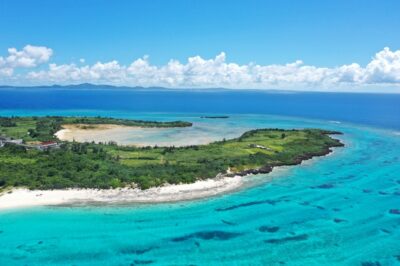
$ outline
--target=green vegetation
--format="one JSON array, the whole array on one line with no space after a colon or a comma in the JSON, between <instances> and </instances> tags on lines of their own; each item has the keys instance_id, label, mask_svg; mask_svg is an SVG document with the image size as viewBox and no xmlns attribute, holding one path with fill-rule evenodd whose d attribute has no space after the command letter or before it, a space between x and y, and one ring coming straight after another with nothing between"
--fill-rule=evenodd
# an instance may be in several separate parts
<instances>
[{"instance_id":1,"label":"green vegetation","mask_svg":"<svg viewBox=\"0 0 400 266\"><path fill-rule=\"evenodd\" d=\"M0 127L13 127L17 126L17 125L13 118L4 117L0 117Z\"/></svg>"},{"instance_id":2,"label":"green vegetation","mask_svg":"<svg viewBox=\"0 0 400 266\"><path fill-rule=\"evenodd\" d=\"M331 147L343 146L338 140L332 138L328 135L338 133L315 129L295 130L263 129L249 131L238 138L216 142L206 145L182 147L135 147L119 146L114 143L104 144L68 142L63 142L60 148L46 151L27 150L23 147L7 143L0 151L0 188L11 186L15 187L24 186L34 189L51 189L76 187L93 188L110 188L130 186L134 185L144 189L166 183L190 183L200 179L213 178L220 173L227 174L228 168L231 175L236 174L259 173L269 172L273 166L297 164L303 160L315 156L327 154ZM0 132L11 137L34 141L54 139L53 134L65 123L71 124L75 123L94 124L101 121L108 124L123 123L131 125L136 124L156 126L185 126L191 124L184 122L152 122L125 120L116 120L108 118L81 118L46 117L42 118L12 118L11 122L17 126L0 126Z\"/></svg>"},{"instance_id":3,"label":"green vegetation","mask_svg":"<svg viewBox=\"0 0 400 266\"><path fill-rule=\"evenodd\" d=\"M165 122L147 121L139 120L121 119L101 117L72 117L50 116L44 117L0 117L0 136L3 135L17 139L22 139L25 141L33 141L37 140L41 141L56 140L55 133L61 129L63 124L80 124L85 125L88 129L92 124L92 126L104 124L108 124L141 127L158 127L162 128L171 127L189 127L193 125L189 122L179 121Z\"/></svg>"}]
</instances>

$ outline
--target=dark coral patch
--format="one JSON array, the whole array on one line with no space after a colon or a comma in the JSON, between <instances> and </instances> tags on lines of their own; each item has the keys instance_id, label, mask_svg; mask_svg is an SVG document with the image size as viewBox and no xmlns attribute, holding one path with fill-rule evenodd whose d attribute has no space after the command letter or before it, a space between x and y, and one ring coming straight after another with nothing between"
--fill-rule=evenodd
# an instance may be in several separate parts
<instances>
[{"instance_id":1,"label":"dark coral patch","mask_svg":"<svg viewBox=\"0 0 400 266\"><path fill-rule=\"evenodd\" d=\"M140 249L128 247L127 247L120 249L120 253L125 254L131 254L140 255L148 252L154 249L153 247L146 248Z\"/></svg>"},{"instance_id":2,"label":"dark coral patch","mask_svg":"<svg viewBox=\"0 0 400 266\"><path fill-rule=\"evenodd\" d=\"M260 201L254 201L240 204L236 205L234 205L224 208L217 208L216 211L227 211L236 209L240 208L245 207L256 205L265 204L275 205L275 204L280 201L277 200L264 200Z\"/></svg>"},{"instance_id":3,"label":"dark coral patch","mask_svg":"<svg viewBox=\"0 0 400 266\"><path fill-rule=\"evenodd\" d=\"M388 230L383 228L379 230L381 230L381 232L388 234L392 233Z\"/></svg>"},{"instance_id":4,"label":"dark coral patch","mask_svg":"<svg viewBox=\"0 0 400 266\"><path fill-rule=\"evenodd\" d=\"M372 262L368 261L369 262L363 262L362 261L361 266L381 266L381 264L377 261Z\"/></svg>"},{"instance_id":5,"label":"dark coral patch","mask_svg":"<svg viewBox=\"0 0 400 266\"><path fill-rule=\"evenodd\" d=\"M391 214L393 214L400 215L400 209L390 209L389 212Z\"/></svg>"},{"instance_id":6,"label":"dark coral patch","mask_svg":"<svg viewBox=\"0 0 400 266\"><path fill-rule=\"evenodd\" d=\"M293 241L301 241L309 239L307 234L300 234L302 235L292 236L288 237L280 238L269 239L264 241L265 243L274 244L280 244Z\"/></svg>"},{"instance_id":7,"label":"dark coral patch","mask_svg":"<svg viewBox=\"0 0 400 266\"><path fill-rule=\"evenodd\" d=\"M373 191L370 189L363 189L363 193L370 193Z\"/></svg>"},{"instance_id":8,"label":"dark coral patch","mask_svg":"<svg viewBox=\"0 0 400 266\"><path fill-rule=\"evenodd\" d=\"M227 240L238 237L238 236L242 235L241 233L237 233L220 231L201 231L203 232L198 232L190 234L180 237L170 239L174 242L180 242L185 241L191 239L213 240L220 240L222 241Z\"/></svg>"},{"instance_id":9,"label":"dark coral patch","mask_svg":"<svg viewBox=\"0 0 400 266\"><path fill-rule=\"evenodd\" d=\"M131 266L136 265L146 265L154 263L154 261L152 260L134 260L134 263L130 265L133 265Z\"/></svg>"},{"instance_id":10,"label":"dark coral patch","mask_svg":"<svg viewBox=\"0 0 400 266\"><path fill-rule=\"evenodd\" d=\"M221 222L228 225L236 225L236 223L231 222L221 219Z\"/></svg>"},{"instance_id":11,"label":"dark coral patch","mask_svg":"<svg viewBox=\"0 0 400 266\"><path fill-rule=\"evenodd\" d=\"M278 231L279 231L280 228L277 226L261 226L260 228L259 226L259 231L262 232L274 233Z\"/></svg>"},{"instance_id":12,"label":"dark coral patch","mask_svg":"<svg viewBox=\"0 0 400 266\"><path fill-rule=\"evenodd\" d=\"M33 254L33 253L37 252L37 247L31 244L20 244L22 245L18 245L16 248L23 251Z\"/></svg>"},{"instance_id":13,"label":"dark coral patch","mask_svg":"<svg viewBox=\"0 0 400 266\"><path fill-rule=\"evenodd\" d=\"M334 220L332 220L336 223L340 223L345 222L348 220L338 218L334 218Z\"/></svg>"},{"instance_id":14,"label":"dark coral patch","mask_svg":"<svg viewBox=\"0 0 400 266\"><path fill-rule=\"evenodd\" d=\"M310 188L315 189L330 189L336 187L332 184L328 183L329 184L324 184L316 186L313 186Z\"/></svg>"}]
</instances>

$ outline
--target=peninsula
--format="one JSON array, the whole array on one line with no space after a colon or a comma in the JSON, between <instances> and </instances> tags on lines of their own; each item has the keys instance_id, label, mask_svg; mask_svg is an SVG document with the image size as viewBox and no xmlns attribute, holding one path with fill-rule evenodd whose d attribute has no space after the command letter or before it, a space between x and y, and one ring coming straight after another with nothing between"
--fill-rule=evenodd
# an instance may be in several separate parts
<instances>
[{"instance_id":1,"label":"peninsula","mask_svg":"<svg viewBox=\"0 0 400 266\"><path fill-rule=\"evenodd\" d=\"M120 146L113 142L107 143L84 143L61 141L55 135L65 125L73 124L89 128L101 125L113 125L151 127L189 127L192 123L181 121L161 122L93 117L2 117L0 121L0 136L6 137L10 140L2 143L0 150L0 188L4 191L17 188L33 190L88 189L134 189L142 191L163 186L167 184L181 186L181 184L220 182L222 177L234 180L239 176L244 176L249 174L268 173L276 166L299 164L304 160L330 153L332 147L344 146L340 141L329 136L340 132L315 129L288 130L276 129L259 129L249 131L237 138L214 142L206 145L177 147L146 147ZM47 143L51 141L58 145L36 150L34 143Z\"/></svg>"}]
</instances>

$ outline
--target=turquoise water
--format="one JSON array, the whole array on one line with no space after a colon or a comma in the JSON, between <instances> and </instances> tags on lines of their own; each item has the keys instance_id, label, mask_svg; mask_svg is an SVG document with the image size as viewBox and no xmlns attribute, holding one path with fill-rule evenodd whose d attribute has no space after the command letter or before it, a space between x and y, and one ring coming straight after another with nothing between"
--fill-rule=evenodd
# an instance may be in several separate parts
<instances>
[{"instance_id":1,"label":"turquoise water","mask_svg":"<svg viewBox=\"0 0 400 266\"><path fill-rule=\"evenodd\" d=\"M347 146L342 149L336 149L332 155L311 160L302 165L285 169L269 175L252 177L255 181L252 187L209 199L169 204L124 206L44 207L0 212L0 265L367 265L400 265L400 215L395 212L400 209L400 133L393 130L376 129L343 123L260 115L235 115L228 119L203 120L192 114L145 114L124 112L68 110L30 112L29 114L90 114L163 120L178 119L193 121L200 135L225 137L239 134L249 128L269 127L290 128L315 127L339 130L345 133L340 137ZM26 111L9 110L0 111L0 115L11 114L27 114ZM168 137L168 133L149 137L149 142Z\"/></svg>"}]
</instances>

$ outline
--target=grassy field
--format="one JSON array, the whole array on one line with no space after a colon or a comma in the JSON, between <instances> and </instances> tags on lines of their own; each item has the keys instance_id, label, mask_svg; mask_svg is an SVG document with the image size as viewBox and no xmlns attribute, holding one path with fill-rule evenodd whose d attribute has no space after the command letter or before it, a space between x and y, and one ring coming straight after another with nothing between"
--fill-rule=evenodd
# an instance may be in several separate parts
<instances>
[{"instance_id":1,"label":"grassy field","mask_svg":"<svg viewBox=\"0 0 400 266\"><path fill-rule=\"evenodd\" d=\"M48 189L74 187L97 188L110 188L132 186L137 186L143 189L164 184L190 183L200 179L213 178L221 173L226 175L254 173L267 173L276 165L292 165L314 156L327 154L331 147L343 146L338 140L332 138L328 135L338 133L315 129L295 130L261 129L246 132L238 138L216 142L207 145L180 147L133 147L87 143L64 142L59 149L43 152L35 150L26 150L20 146L8 145L0 149L0 187L15 186L24 186L34 189ZM37 122L31 118L19 118L15 126L7 127L0 127L1 132L7 132L12 136L32 140L39 140L44 136L49 136L53 131L54 127L48 126L46 131L42 131L38 137L23 135L32 128L37 128ZM83 123L77 118L57 118L63 123ZM186 123L178 121L172 123Z\"/></svg>"}]
</instances>

